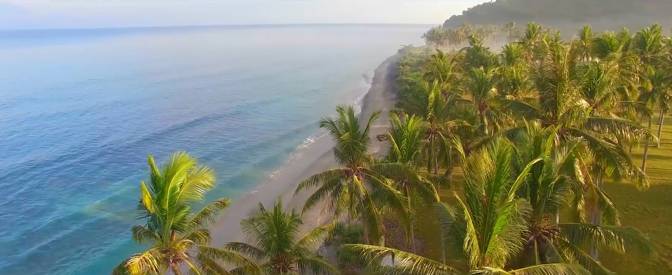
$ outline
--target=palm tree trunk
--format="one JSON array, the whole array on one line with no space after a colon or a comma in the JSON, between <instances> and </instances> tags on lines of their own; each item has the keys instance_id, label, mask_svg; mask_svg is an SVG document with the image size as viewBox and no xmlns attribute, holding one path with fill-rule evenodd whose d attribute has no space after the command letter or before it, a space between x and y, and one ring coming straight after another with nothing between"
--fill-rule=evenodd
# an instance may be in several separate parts
<instances>
[{"instance_id":1,"label":"palm tree trunk","mask_svg":"<svg viewBox=\"0 0 672 275\"><path fill-rule=\"evenodd\" d=\"M487 118L485 117L485 113L482 111L479 112L481 123L483 127L484 135L489 135L489 132Z\"/></svg>"},{"instance_id":2,"label":"palm tree trunk","mask_svg":"<svg viewBox=\"0 0 672 275\"><path fill-rule=\"evenodd\" d=\"M535 265L537 265L541 264L540 256L540 252L538 242L536 239L533 242L534 245L533 250L534 248Z\"/></svg>"},{"instance_id":3,"label":"palm tree trunk","mask_svg":"<svg viewBox=\"0 0 672 275\"><path fill-rule=\"evenodd\" d=\"M413 215L411 215L409 222L409 231L410 245L413 253L417 252L416 251L415 239L414 228L414 222ZM412 205L412 201L410 189L407 184L407 186L405 186L407 199L407 205L409 212L413 211Z\"/></svg>"},{"instance_id":4,"label":"palm tree trunk","mask_svg":"<svg viewBox=\"0 0 672 275\"><path fill-rule=\"evenodd\" d=\"M657 133L658 141L657 147L660 148L661 146L662 139L661 132L662 134L662 129L664 122L664 112L662 108L661 107L659 114L659 118L658 129Z\"/></svg>"},{"instance_id":5,"label":"palm tree trunk","mask_svg":"<svg viewBox=\"0 0 672 275\"><path fill-rule=\"evenodd\" d=\"M439 156L438 152L435 152L434 157L434 174L437 175L438 175L439 168L438 161L438 156Z\"/></svg>"},{"instance_id":6,"label":"palm tree trunk","mask_svg":"<svg viewBox=\"0 0 672 275\"><path fill-rule=\"evenodd\" d=\"M435 134L431 133L429 139L428 157L427 168L428 173L431 173L432 171L432 163L434 152L434 135Z\"/></svg>"},{"instance_id":7,"label":"palm tree trunk","mask_svg":"<svg viewBox=\"0 0 672 275\"><path fill-rule=\"evenodd\" d=\"M370 231L368 227L365 222L362 222L363 232L364 243L367 244L371 244L369 235L369 231Z\"/></svg>"},{"instance_id":8,"label":"palm tree trunk","mask_svg":"<svg viewBox=\"0 0 672 275\"><path fill-rule=\"evenodd\" d=\"M555 218L556 225L558 225L560 222L560 209L558 209L560 208L556 209Z\"/></svg>"},{"instance_id":9,"label":"palm tree trunk","mask_svg":"<svg viewBox=\"0 0 672 275\"><path fill-rule=\"evenodd\" d=\"M645 139L644 150L642 161L642 165L641 169L645 174L646 170L646 163L648 158L649 144L649 137L646 137ZM649 117L648 122L648 128L649 134L651 129L652 124L652 120L651 117Z\"/></svg>"},{"instance_id":10,"label":"palm tree trunk","mask_svg":"<svg viewBox=\"0 0 672 275\"><path fill-rule=\"evenodd\" d=\"M591 213L591 224L597 225L601 225L601 210L599 207L599 198L597 194L595 194L594 202ZM598 167L598 171L595 179L595 183L596 193L600 191L603 179L603 171L601 167ZM598 260L599 255L598 246L595 242L591 246L591 255L593 259Z\"/></svg>"}]
</instances>

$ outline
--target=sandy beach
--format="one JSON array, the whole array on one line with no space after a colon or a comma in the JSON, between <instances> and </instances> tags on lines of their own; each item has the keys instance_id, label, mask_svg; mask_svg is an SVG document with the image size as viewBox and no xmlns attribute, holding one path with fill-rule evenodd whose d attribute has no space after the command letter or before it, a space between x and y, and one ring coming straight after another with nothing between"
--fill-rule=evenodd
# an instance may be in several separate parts
<instances>
[{"instance_id":1,"label":"sandy beach","mask_svg":"<svg viewBox=\"0 0 672 275\"><path fill-rule=\"evenodd\" d=\"M309 192L303 192L295 196L294 192L298 183L311 175L336 166L332 151L334 145L331 137L325 134L320 136L311 144L294 152L285 164L254 189L235 201L220 217L212 226L213 244L217 246L233 241L242 241L245 237L240 228L240 221L256 210L259 204L272 205L278 198L282 198L285 205L300 211ZM383 62L375 71L370 89L363 99L360 118L368 118L373 112L381 111L381 117L375 122L370 134L371 140L370 152L377 155L383 155L386 149L386 144L377 140L376 136L385 132L389 124L387 114L394 106L396 102L396 93L394 89L394 82L396 78L396 65L399 59L398 55L394 55ZM330 215L321 212L321 207L317 207L303 215L304 228L311 228L329 221Z\"/></svg>"}]
</instances>

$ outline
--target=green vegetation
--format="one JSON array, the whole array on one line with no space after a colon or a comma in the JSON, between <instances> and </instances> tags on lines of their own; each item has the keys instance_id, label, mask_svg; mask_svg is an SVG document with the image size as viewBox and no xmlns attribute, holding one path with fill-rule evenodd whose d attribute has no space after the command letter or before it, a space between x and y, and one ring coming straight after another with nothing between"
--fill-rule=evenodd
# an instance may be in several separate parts
<instances>
[{"instance_id":1,"label":"green vegetation","mask_svg":"<svg viewBox=\"0 0 672 275\"><path fill-rule=\"evenodd\" d=\"M301 217L295 212L285 212L282 208L282 204L279 200L271 211L266 210L263 205L259 205L259 212L251 217L241 222L243 229L256 243L252 244L237 242L227 243L226 248L240 253L259 262L258 265L269 274L306 274L310 272L314 274L337 274L338 270L315 253L329 231L327 227L314 229L301 238L299 234L302 222Z\"/></svg>"},{"instance_id":2,"label":"green vegetation","mask_svg":"<svg viewBox=\"0 0 672 275\"><path fill-rule=\"evenodd\" d=\"M208 247L209 237L204 224L227 203L223 199L193 215L188 204L200 200L215 182L211 172L184 154L175 154L160 172L150 157L151 185L141 184L141 204L147 224L133 228L135 240L152 242L151 248L122 263L117 272L137 274L181 273L184 269L197 274L248 274L337 273L336 264L346 274L578 274L651 274L670 269L670 221L669 199L672 189L665 182L672 174L667 166L672 156L670 123L665 124L672 92L672 39L663 35L662 28L656 24L631 35L628 31L597 33L585 26L572 41L564 41L559 34L530 23L518 38L495 53L476 35L468 35L464 49L446 52L432 48L404 48L398 66L399 106L390 116L390 128L384 138L391 146L387 156L378 160L368 152L371 125L378 115L358 119L352 107L338 107L336 119L326 118L319 123L337 143L333 151L339 167L313 175L299 184L295 192L310 192L303 211L320 206L333 214L333 223L300 234L301 215L284 209L279 201L270 211L261 206L259 211L240 223L252 242L233 242L221 248ZM334 258L319 255L317 247L324 246Z\"/></svg>"},{"instance_id":3,"label":"green vegetation","mask_svg":"<svg viewBox=\"0 0 672 275\"><path fill-rule=\"evenodd\" d=\"M566 29L578 27L585 24L592 24L601 29L626 27L638 29L652 23L670 23L669 12L672 8L672 2L664 0L634 1L626 0L564 0L560 1L552 0L497 0L478 5L466 10L460 15L453 16L445 22L444 26L452 28L465 24L490 25L502 25L509 22L515 22L522 24L529 22L539 22L549 26Z\"/></svg>"},{"instance_id":4,"label":"green vegetation","mask_svg":"<svg viewBox=\"0 0 672 275\"><path fill-rule=\"evenodd\" d=\"M146 221L145 225L134 226L132 230L134 240L141 244L149 244L149 248L145 251L134 255L123 262L114 270L113 274L165 274L169 269L174 274L181 274L184 269L196 274L228 274L222 262L236 265L239 271L250 272L256 271L257 267L245 258L230 250L209 247L210 235L207 226L219 211L227 207L230 202L226 199L217 200L197 212L192 212L190 203L202 200L206 192L214 187L215 179L214 173L210 168L198 165L196 160L185 153L175 153L161 169L157 167L151 155L148 160L150 171L150 180L148 184L144 182L140 183L141 198L138 206L142 219Z\"/></svg>"},{"instance_id":5,"label":"green vegetation","mask_svg":"<svg viewBox=\"0 0 672 275\"><path fill-rule=\"evenodd\" d=\"M320 127L327 129L336 142L334 153L338 163L343 167L325 171L308 178L298 185L296 192L308 189L314 192L305 203L304 210L308 209L327 198L329 208L333 210L335 218L339 218L343 216L350 220L359 219L364 228L364 237L366 242L383 243L383 210L376 206L376 201L384 200L389 208L398 211L400 217L406 220L408 217L403 208L403 199L400 193L393 188L389 180L382 176L383 171L390 171L397 168L404 169L400 165L377 163L367 152L369 141L369 132L372 124L379 114L375 112L366 122L365 127L361 127L352 107L342 107L337 107L338 119L323 119L320 123Z\"/></svg>"},{"instance_id":6,"label":"green vegetation","mask_svg":"<svg viewBox=\"0 0 672 275\"><path fill-rule=\"evenodd\" d=\"M664 36L659 26L652 26L633 35L627 32L594 34L589 27L582 28L576 40L564 42L558 34L531 23L517 41L505 45L500 53L491 52L475 34L468 37L468 47L453 52L431 51L424 48L406 48L399 65L400 113L408 119L419 117L425 119L425 142L430 150L418 151L416 165L418 175L441 175L444 182L449 182L453 193L443 190L436 215L428 215L415 223L419 228L418 241L425 244L424 250L412 253L406 249L362 244L345 245L345 249L359 253L375 268L385 273L436 274L461 273L501 274L610 274L609 264L615 263L619 270L635 271L637 267L623 268L617 261L657 263L661 244L653 245L638 229L624 226L623 217L607 187L611 184L634 191L648 188L651 182L646 173L648 156L665 132L653 131L654 113L663 117L668 111L670 84L670 39ZM438 139L441 146L431 146ZM632 154L641 151L642 158ZM665 127L662 119L657 126Z\"/></svg>"}]
</instances>

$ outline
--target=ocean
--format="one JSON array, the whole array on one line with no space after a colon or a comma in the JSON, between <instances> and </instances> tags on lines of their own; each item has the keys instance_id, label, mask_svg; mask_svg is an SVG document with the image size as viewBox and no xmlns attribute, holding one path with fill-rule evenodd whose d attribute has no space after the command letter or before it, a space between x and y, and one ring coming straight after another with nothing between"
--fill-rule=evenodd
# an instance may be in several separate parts
<instances>
[{"instance_id":1,"label":"ocean","mask_svg":"<svg viewBox=\"0 0 672 275\"><path fill-rule=\"evenodd\" d=\"M0 31L0 227L0 274L108 274L120 261L142 248L131 241L130 227L140 223L136 209L140 181L147 177L146 155L153 154L160 163L175 151L186 151L216 170L218 187L208 196L237 198L254 188L298 148L309 145L312 137L318 133L318 119L332 114L338 104L358 104L368 89L375 68L404 45L422 43L421 35L429 26L409 25L287 25L283 26L252 26Z\"/></svg>"}]
</instances>

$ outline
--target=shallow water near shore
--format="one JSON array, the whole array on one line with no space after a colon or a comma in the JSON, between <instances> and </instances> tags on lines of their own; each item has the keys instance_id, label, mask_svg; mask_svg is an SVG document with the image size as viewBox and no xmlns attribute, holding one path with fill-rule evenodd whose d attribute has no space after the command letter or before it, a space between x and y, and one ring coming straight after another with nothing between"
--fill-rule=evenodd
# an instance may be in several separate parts
<instances>
[{"instance_id":1,"label":"shallow water near shore","mask_svg":"<svg viewBox=\"0 0 672 275\"><path fill-rule=\"evenodd\" d=\"M138 184L146 175L146 155L153 154L162 162L172 151L185 150L216 170L219 185L210 198L225 196L236 198L252 189L301 147L310 146L311 137L318 135L317 120L332 113L337 104L355 104L366 92L375 67L405 44L421 44L421 34L428 26L356 25L308 25L304 26L273 26L84 30L0 31L0 155L0 191L0 269L2 274L107 274L121 260L140 248L130 240L130 227L138 223L136 211Z\"/></svg>"}]
</instances>

